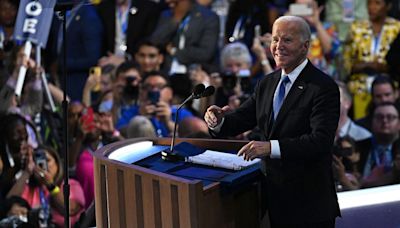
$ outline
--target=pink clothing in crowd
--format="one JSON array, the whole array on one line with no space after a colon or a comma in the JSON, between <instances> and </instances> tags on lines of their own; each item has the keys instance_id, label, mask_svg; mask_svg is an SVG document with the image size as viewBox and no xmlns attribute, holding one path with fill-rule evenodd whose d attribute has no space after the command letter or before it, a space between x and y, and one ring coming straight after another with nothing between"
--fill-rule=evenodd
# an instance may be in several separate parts
<instances>
[{"instance_id":1,"label":"pink clothing in crowd","mask_svg":"<svg viewBox=\"0 0 400 228\"><path fill-rule=\"evenodd\" d=\"M84 150L80 155L77 161L76 166L76 178L79 182L81 185L83 189L86 202L85 208L87 209L90 205L94 199L94 170L93 157L89 150Z\"/></svg>"},{"instance_id":2,"label":"pink clothing in crowd","mask_svg":"<svg viewBox=\"0 0 400 228\"><path fill-rule=\"evenodd\" d=\"M75 201L81 206L81 210L73 216L70 216L70 223L72 227L79 219L81 214L85 209L84 207L85 203L85 200L82 188L79 183L73 179L69 179L70 189L70 201ZM37 208L41 206L40 197L40 187L31 188L26 183L21 197L25 199L29 204L33 208ZM52 219L53 223L62 228L64 224L64 219L63 215L55 209L51 208ZM50 195L49 191L45 188L43 188L44 196L45 194L46 199L49 199ZM60 190L63 191L63 183Z\"/></svg>"}]
</instances>

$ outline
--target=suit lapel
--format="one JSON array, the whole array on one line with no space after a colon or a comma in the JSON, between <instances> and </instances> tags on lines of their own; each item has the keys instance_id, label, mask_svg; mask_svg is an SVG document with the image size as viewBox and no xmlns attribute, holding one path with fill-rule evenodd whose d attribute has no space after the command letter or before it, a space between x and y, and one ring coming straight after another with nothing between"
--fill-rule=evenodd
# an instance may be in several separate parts
<instances>
[{"instance_id":1,"label":"suit lapel","mask_svg":"<svg viewBox=\"0 0 400 228\"><path fill-rule=\"evenodd\" d=\"M310 70L312 66L309 61L306 66L300 74L292 86L287 96L283 102L283 103L276 119L272 127L272 129L269 136L270 136L274 133L277 128L277 127L285 118L287 114L299 100L304 92L307 88L307 82L311 76L311 74Z\"/></svg>"},{"instance_id":2,"label":"suit lapel","mask_svg":"<svg viewBox=\"0 0 400 228\"><path fill-rule=\"evenodd\" d=\"M264 104L265 104L264 108L266 116L266 118L264 122L264 128L267 132L267 136L271 129L271 125L273 124L272 118L272 111L273 107L272 105L275 91L280 79L281 73L282 72L278 70L272 75L268 76L267 80L271 80L271 82L267 82L266 85L267 85L265 89L265 97L266 99Z\"/></svg>"}]
</instances>

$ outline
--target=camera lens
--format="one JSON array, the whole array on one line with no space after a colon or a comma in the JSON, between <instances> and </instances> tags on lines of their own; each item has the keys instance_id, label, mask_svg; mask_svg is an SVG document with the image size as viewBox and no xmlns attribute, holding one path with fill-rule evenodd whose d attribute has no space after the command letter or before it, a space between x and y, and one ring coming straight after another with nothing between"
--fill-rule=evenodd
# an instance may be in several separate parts
<instances>
[{"instance_id":1,"label":"camera lens","mask_svg":"<svg viewBox=\"0 0 400 228\"><path fill-rule=\"evenodd\" d=\"M134 76L126 76L125 79L127 84L129 84L136 81L138 79Z\"/></svg>"}]
</instances>

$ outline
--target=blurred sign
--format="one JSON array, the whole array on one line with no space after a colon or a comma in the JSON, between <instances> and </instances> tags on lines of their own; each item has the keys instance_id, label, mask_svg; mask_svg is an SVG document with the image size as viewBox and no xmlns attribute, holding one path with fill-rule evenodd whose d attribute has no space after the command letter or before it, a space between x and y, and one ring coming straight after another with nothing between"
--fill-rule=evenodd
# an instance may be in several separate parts
<instances>
[{"instance_id":1,"label":"blurred sign","mask_svg":"<svg viewBox=\"0 0 400 228\"><path fill-rule=\"evenodd\" d=\"M19 41L30 41L35 44L43 48L46 46L53 15L54 14L53 10L56 2L56 0L21 0L19 7L17 19L15 28L14 33L15 39Z\"/></svg>"}]
</instances>

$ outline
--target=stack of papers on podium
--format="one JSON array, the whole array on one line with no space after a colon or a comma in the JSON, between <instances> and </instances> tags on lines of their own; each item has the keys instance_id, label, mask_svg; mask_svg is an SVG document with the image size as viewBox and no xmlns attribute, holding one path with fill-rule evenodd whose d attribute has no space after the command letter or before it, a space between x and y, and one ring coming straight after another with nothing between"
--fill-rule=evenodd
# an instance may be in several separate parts
<instances>
[{"instance_id":1,"label":"stack of papers on podium","mask_svg":"<svg viewBox=\"0 0 400 228\"><path fill-rule=\"evenodd\" d=\"M259 162L261 160L257 158L251 161L245 161L241 155L240 157L235 154L226 153L209 150L206 150L205 152L195 156L191 156L186 158L186 162L188 162L215 167L223 168L233 170L241 170L246 168Z\"/></svg>"}]
</instances>

